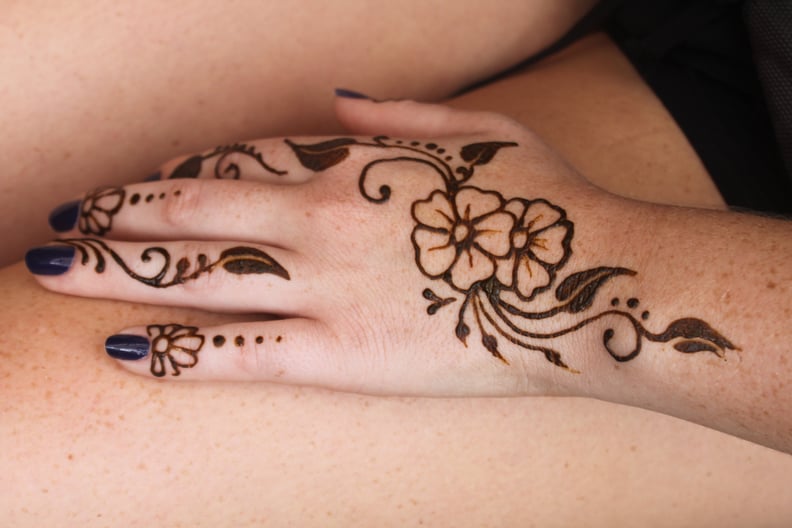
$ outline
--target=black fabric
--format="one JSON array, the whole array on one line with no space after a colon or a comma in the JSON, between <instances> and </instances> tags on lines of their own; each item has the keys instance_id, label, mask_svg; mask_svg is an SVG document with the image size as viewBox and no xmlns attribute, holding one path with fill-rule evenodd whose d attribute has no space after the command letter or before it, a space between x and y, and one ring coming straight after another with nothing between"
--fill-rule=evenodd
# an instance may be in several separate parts
<instances>
[{"instance_id":1,"label":"black fabric","mask_svg":"<svg viewBox=\"0 0 792 528\"><path fill-rule=\"evenodd\" d=\"M732 207L785 214L792 214L792 181L785 169L754 65L749 38L743 22L743 2L739 0L604 0L599 3L558 42L499 76L505 76L556 52L593 30L606 30L675 119L704 164L727 203ZM763 46L779 49L778 39L760 39ZM792 33L792 25L782 23L774 29L780 33ZM778 63L777 59L768 69L778 82ZM774 1L758 0L765 8ZM789 4L792 0L779 0L779 4ZM791 130L777 124L779 131ZM782 70L791 64L783 61Z\"/></svg>"},{"instance_id":2,"label":"black fabric","mask_svg":"<svg viewBox=\"0 0 792 528\"><path fill-rule=\"evenodd\" d=\"M754 57L760 80L763 86L765 97L775 129L781 154L784 159L788 175L792 175L792 0L779 1L761 0L753 0L745 3L744 15L754 51Z\"/></svg>"}]
</instances>

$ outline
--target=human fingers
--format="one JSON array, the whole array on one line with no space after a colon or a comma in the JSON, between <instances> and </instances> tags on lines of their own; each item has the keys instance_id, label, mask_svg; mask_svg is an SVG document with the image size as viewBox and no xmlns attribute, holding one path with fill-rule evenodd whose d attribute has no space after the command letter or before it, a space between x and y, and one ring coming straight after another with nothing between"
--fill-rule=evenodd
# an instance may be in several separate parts
<instances>
[{"instance_id":1,"label":"human fingers","mask_svg":"<svg viewBox=\"0 0 792 528\"><path fill-rule=\"evenodd\" d=\"M508 394L517 383L504 383L503 364L484 363L484 367L456 357L433 354L378 355L355 346L348 338L321 321L301 317L257 322L240 322L208 327L185 325L173 322L128 328L108 337L104 349L119 365L135 374L175 381L213 380L234 381L259 381L317 387L340 391L377 395L445 396L479 394Z\"/></svg>"},{"instance_id":2,"label":"human fingers","mask_svg":"<svg viewBox=\"0 0 792 528\"><path fill-rule=\"evenodd\" d=\"M313 177L310 172L290 165L288 154L281 148L282 144L279 140L258 139L250 141L218 146L205 151L177 157L162 164L158 170L146 180L151 181L173 179L187 179L208 178L212 179L251 180L276 184L288 184L301 183Z\"/></svg>"},{"instance_id":3,"label":"human fingers","mask_svg":"<svg viewBox=\"0 0 792 528\"><path fill-rule=\"evenodd\" d=\"M557 269L567 261L572 227L563 210L534 195L523 198L521 164L537 159L522 144L527 137L516 128L500 125L502 132L462 137L455 128L443 139L376 136L303 139L297 138L282 141L292 153L292 163L318 175L307 183L293 188L304 188L305 215L312 214L311 236L294 244L301 258L291 261L275 252L265 237L262 250L290 272L289 284L273 285L273 277L264 277L278 302L250 298L264 295L255 280L234 288L213 272L205 281L219 277L215 288L203 288L200 295L181 295L178 291L207 285L199 279L161 288L144 297L147 302L240 311L266 311L318 320L332 332L327 348L349 363L347 369L356 379L323 377L323 362L310 363L317 385L342 390L358 382L357 373L377 382L364 388L380 394L467 395L545 393L552 375L525 379L526 365L547 360L571 374L576 366L560 351L563 344L542 342L563 340L567 333L545 328L546 319L564 307L521 305L550 290ZM533 166L534 188L553 177L552 167ZM224 258L224 248L218 246L204 258L202 267ZM100 294L116 298L130 298L129 292L113 291L109 280ZM190 275L190 263L200 261L194 249L179 276ZM421 109L404 102L404 111L419 121ZM511 320L523 313L530 328L524 329ZM118 273L120 291L129 283L129 273ZM506 291L512 304L504 308L499 294ZM88 284L81 294L92 295L98 286ZM152 270L132 269L137 275L151 277ZM131 255L137 260L145 260L139 246ZM239 209L245 218L255 216L255 210ZM373 113L388 107L366 103ZM184 181L189 186L203 184L204 180ZM173 277L170 273L153 270L158 276ZM258 183L263 188L275 188L272 184Z\"/></svg>"},{"instance_id":4,"label":"human fingers","mask_svg":"<svg viewBox=\"0 0 792 528\"><path fill-rule=\"evenodd\" d=\"M311 301L308 295L312 280L305 261L295 252L267 246L224 242L189 242L139 243L108 241L96 238L59 239L55 244L31 249L26 256L26 264L42 285L51 290L74 295L178 306L188 306L209 310L239 312L297 313L310 308ZM299 280L291 281L295 269L301 270Z\"/></svg>"},{"instance_id":5,"label":"human fingers","mask_svg":"<svg viewBox=\"0 0 792 528\"><path fill-rule=\"evenodd\" d=\"M512 120L500 114L481 111L465 111L442 105L405 100L395 101L378 101L353 91L336 89L335 110L336 116L345 128L353 133L363 135L383 135L406 137L423 137L427 138L444 136L485 134L498 131L507 126L523 128Z\"/></svg>"},{"instance_id":6,"label":"human fingers","mask_svg":"<svg viewBox=\"0 0 792 528\"><path fill-rule=\"evenodd\" d=\"M85 195L67 221L57 221L53 227L65 237L91 236L125 240L229 240L265 242L282 247L291 247L306 233L303 191L294 185L268 185L247 181L230 181L209 179L191 180L178 179L128 185L123 187L98 189Z\"/></svg>"}]
</instances>

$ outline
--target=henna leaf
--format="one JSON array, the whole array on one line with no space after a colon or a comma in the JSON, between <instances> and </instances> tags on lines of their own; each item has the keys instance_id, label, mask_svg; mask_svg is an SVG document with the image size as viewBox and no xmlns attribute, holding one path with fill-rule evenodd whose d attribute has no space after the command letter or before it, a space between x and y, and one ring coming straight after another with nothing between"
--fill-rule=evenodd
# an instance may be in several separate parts
<instances>
[{"instance_id":1,"label":"henna leaf","mask_svg":"<svg viewBox=\"0 0 792 528\"><path fill-rule=\"evenodd\" d=\"M716 355L720 355L719 350L714 346L708 343L690 340L677 342L674 346L675 350L685 353L694 353L704 351L715 353Z\"/></svg>"},{"instance_id":2,"label":"henna leaf","mask_svg":"<svg viewBox=\"0 0 792 528\"><path fill-rule=\"evenodd\" d=\"M482 343L487 350L496 358L508 365L509 363L500 353L498 349L498 343L496 337L492 335L488 334L482 334Z\"/></svg>"},{"instance_id":3,"label":"henna leaf","mask_svg":"<svg viewBox=\"0 0 792 528\"><path fill-rule=\"evenodd\" d=\"M289 273L273 258L266 253L255 248L240 246L223 251L217 263L221 265L226 271L236 274L261 274L268 273L276 275L290 281Z\"/></svg>"},{"instance_id":4,"label":"henna leaf","mask_svg":"<svg viewBox=\"0 0 792 528\"><path fill-rule=\"evenodd\" d=\"M555 365L571 371L573 371L562 359L560 354L556 351L551 349L543 348L543 351L546 359Z\"/></svg>"},{"instance_id":5,"label":"henna leaf","mask_svg":"<svg viewBox=\"0 0 792 528\"><path fill-rule=\"evenodd\" d=\"M494 157L498 150L504 147L517 146L517 143L509 142L485 142L470 144L463 147L460 152L460 157L472 166L483 165L489 163Z\"/></svg>"},{"instance_id":6,"label":"henna leaf","mask_svg":"<svg viewBox=\"0 0 792 528\"><path fill-rule=\"evenodd\" d=\"M470 333L470 329L468 325L464 321L460 319L460 320L456 327L455 331L456 337L466 345L466 338Z\"/></svg>"},{"instance_id":7,"label":"henna leaf","mask_svg":"<svg viewBox=\"0 0 792 528\"><path fill-rule=\"evenodd\" d=\"M732 343L702 320L694 318L684 318L673 321L662 334L647 336L654 342L667 342L679 338L683 338L683 340L675 344L674 348L680 352L691 353L706 351L722 356L722 351L737 348Z\"/></svg>"},{"instance_id":8,"label":"henna leaf","mask_svg":"<svg viewBox=\"0 0 792 528\"><path fill-rule=\"evenodd\" d=\"M624 268L598 267L573 274L564 279L555 291L556 297L561 302L567 301L566 310L571 313L578 313L590 307L594 300L597 290L607 281L617 275L636 275L635 271Z\"/></svg>"},{"instance_id":9,"label":"henna leaf","mask_svg":"<svg viewBox=\"0 0 792 528\"><path fill-rule=\"evenodd\" d=\"M197 178L200 173L203 161L203 157L199 155L189 158L176 167L169 177L170 179L191 178Z\"/></svg>"},{"instance_id":10,"label":"henna leaf","mask_svg":"<svg viewBox=\"0 0 792 528\"><path fill-rule=\"evenodd\" d=\"M295 153L298 159L303 166L315 172L319 172L327 169L339 163L348 157L349 153L348 146L358 143L354 138L338 138L310 145L301 145L293 143L289 140L285 140Z\"/></svg>"}]
</instances>

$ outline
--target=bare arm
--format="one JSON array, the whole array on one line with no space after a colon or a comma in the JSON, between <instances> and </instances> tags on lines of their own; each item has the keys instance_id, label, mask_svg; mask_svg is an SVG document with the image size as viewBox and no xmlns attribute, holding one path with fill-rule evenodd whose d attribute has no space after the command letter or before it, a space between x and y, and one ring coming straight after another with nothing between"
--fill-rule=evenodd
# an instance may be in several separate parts
<instances>
[{"instance_id":1,"label":"bare arm","mask_svg":"<svg viewBox=\"0 0 792 528\"><path fill-rule=\"evenodd\" d=\"M118 326L172 320L201 325L227 322L209 314L60 296L37 287L20 265L0 270L0 460L0 519L12 526L94 526L144 524L226 526L233 511L233 525L398 526L420 522L433 526L480 526L497 520L499 525L626 525L743 527L749 524L783 525L791 516L792 457L689 423L638 409L578 398L434 399L373 398L277 385L226 383L165 383L129 375L106 357L99 343Z\"/></svg>"},{"instance_id":2,"label":"bare arm","mask_svg":"<svg viewBox=\"0 0 792 528\"><path fill-rule=\"evenodd\" d=\"M791 452L790 389L781 383L765 393L763 385L792 374L785 360L790 334L783 314L792 308L783 286L790 282L791 223L731 213L656 205L615 197L589 185L530 131L502 117L405 102L377 103L349 98L338 102L339 117L358 137L273 139L252 142L239 160L242 181L222 181L213 176L224 158L213 151L194 158L200 162L185 180L184 168L195 164L178 160L162 166L169 179L88 194L64 242L28 253L29 266L45 287L66 293L236 312L280 314L279 321L204 327L156 321L145 327L119 328L112 342L135 348L132 356L108 344L107 351L136 373L174 379L257 379L373 394L430 396L557 395L591 396L666 412ZM245 158L263 160L262 152L279 170L243 164ZM744 313L765 313L761 321L746 322Z\"/></svg>"},{"instance_id":3,"label":"bare arm","mask_svg":"<svg viewBox=\"0 0 792 528\"><path fill-rule=\"evenodd\" d=\"M162 159L237 139L310 130L316 133L336 131L328 96L336 86L355 86L383 97L433 99L444 97L478 79L487 77L533 53L557 38L593 4L592 0L489 3L483 11L477 2L415 2L373 3L366 0L277 2L240 1L222 5L197 1L142 2L121 6L86 0L78 2L3 2L0 30L0 92L3 102L0 191L0 229L5 239L0 264L18 260L27 246L48 237L45 219L41 214L87 188L143 180Z\"/></svg>"}]
</instances>

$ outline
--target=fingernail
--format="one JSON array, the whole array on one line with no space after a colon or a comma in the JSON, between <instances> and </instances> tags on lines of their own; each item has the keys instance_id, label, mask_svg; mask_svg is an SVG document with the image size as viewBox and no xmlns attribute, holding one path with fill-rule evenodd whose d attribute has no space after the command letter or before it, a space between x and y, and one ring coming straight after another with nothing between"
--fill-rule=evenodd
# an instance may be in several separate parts
<instances>
[{"instance_id":1,"label":"fingernail","mask_svg":"<svg viewBox=\"0 0 792 528\"><path fill-rule=\"evenodd\" d=\"M77 222L79 211L81 201L75 200L61 205L57 207L50 213L49 222L51 228L57 232L64 232L73 229Z\"/></svg>"},{"instance_id":2,"label":"fingernail","mask_svg":"<svg viewBox=\"0 0 792 528\"><path fill-rule=\"evenodd\" d=\"M161 179L161 172L157 171L144 179L145 182L157 181Z\"/></svg>"},{"instance_id":3,"label":"fingernail","mask_svg":"<svg viewBox=\"0 0 792 528\"><path fill-rule=\"evenodd\" d=\"M335 95L338 97L354 99L365 99L372 100L372 98L368 96L358 92L341 88L335 88Z\"/></svg>"},{"instance_id":4,"label":"fingernail","mask_svg":"<svg viewBox=\"0 0 792 528\"><path fill-rule=\"evenodd\" d=\"M25 262L30 272L37 275L48 275L46 276L60 275L69 270L73 261L75 254L75 248L68 246L44 246L30 249L25 256Z\"/></svg>"},{"instance_id":5,"label":"fingernail","mask_svg":"<svg viewBox=\"0 0 792 528\"><path fill-rule=\"evenodd\" d=\"M116 359L123 360L139 360L145 358L148 354L150 346L149 341L146 337L136 335L124 334L119 334L108 337L105 343L105 348L108 355Z\"/></svg>"}]
</instances>

